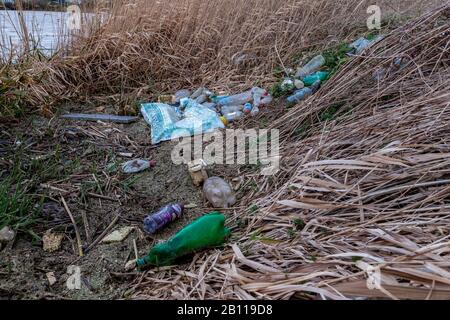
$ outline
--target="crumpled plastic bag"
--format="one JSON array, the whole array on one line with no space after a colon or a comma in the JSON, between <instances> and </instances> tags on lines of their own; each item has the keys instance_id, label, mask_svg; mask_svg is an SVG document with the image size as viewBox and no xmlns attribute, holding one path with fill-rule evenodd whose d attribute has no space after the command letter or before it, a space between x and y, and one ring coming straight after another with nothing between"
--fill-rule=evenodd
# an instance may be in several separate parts
<instances>
[{"instance_id":1,"label":"crumpled plastic bag","mask_svg":"<svg viewBox=\"0 0 450 320\"><path fill-rule=\"evenodd\" d=\"M205 107L193 100L185 98L181 102L181 106L185 110L180 114L175 107L166 104L156 103L150 103L142 104L141 111L145 120L151 127L151 134L152 144L156 144L160 142L193 135L211 132L219 128L225 128L217 113Z\"/></svg>"}]
</instances>

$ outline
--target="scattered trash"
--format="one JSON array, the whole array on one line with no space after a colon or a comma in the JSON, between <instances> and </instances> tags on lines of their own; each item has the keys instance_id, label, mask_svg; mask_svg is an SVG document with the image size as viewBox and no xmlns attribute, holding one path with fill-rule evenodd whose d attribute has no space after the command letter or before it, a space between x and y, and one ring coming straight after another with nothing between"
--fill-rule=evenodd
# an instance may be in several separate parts
<instances>
[{"instance_id":1,"label":"scattered trash","mask_svg":"<svg viewBox=\"0 0 450 320\"><path fill-rule=\"evenodd\" d=\"M225 113L223 116L226 120L227 123L231 123L239 119L243 116L243 112L241 111L234 111L236 112Z\"/></svg>"},{"instance_id":2,"label":"scattered trash","mask_svg":"<svg viewBox=\"0 0 450 320\"><path fill-rule=\"evenodd\" d=\"M46 273L46 276L49 283L49 286L53 286L57 281L57 280L55 276L54 272L50 272Z\"/></svg>"},{"instance_id":3,"label":"scattered trash","mask_svg":"<svg viewBox=\"0 0 450 320\"><path fill-rule=\"evenodd\" d=\"M290 96L287 99L288 104L292 104L297 103L301 101L305 100L310 96L313 94L312 89L308 88L302 88L304 89L297 90Z\"/></svg>"},{"instance_id":4,"label":"scattered trash","mask_svg":"<svg viewBox=\"0 0 450 320\"><path fill-rule=\"evenodd\" d=\"M13 240L15 236L15 231L8 226L4 226L0 231L0 243L5 242L9 242Z\"/></svg>"},{"instance_id":5,"label":"scattered trash","mask_svg":"<svg viewBox=\"0 0 450 320\"><path fill-rule=\"evenodd\" d=\"M122 168L123 172L129 174L141 172L151 167L152 167L156 166L156 162L155 160L149 161L140 159L136 159L124 163L123 165L122 163Z\"/></svg>"},{"instance_id":6,"label":"scattered trash","mask_svg":"<svg viewBox=\"0 0 450 320\"><path fill-rule=\"evenodd\" d=\"M229 234L230 230L224 226L225 222L225 217L221 214L217 212L213 212L196 220L184 228L166 242L158 244L151 249L147 256L127 264L128 268L135 265L142 267L147 265L164 266L173 264L177 258L181 257L193 252L207 248L222 245Z\"/></svg>"},{"instance_id":7,"label":"scattered trash","mask_svg":"<svg viewBox=\"0 0 450 320\"><path fill-rule=\"evenodd\" d=\"M158 103L175 104L176 102L176 97L173 95L160 95L158 98Z\"/></svg>"},{"instance_id":8,"label":"scattered trash","mask_svg":"<svg viewBox=\"0 0 450 320\"><path fill-rule=\"evenodd\" d=\"M363 37L361 37L350 44L349 46L352 50L351 53L358 54L358 55L364 51L365 49L369 47L371 42L365 38Z\"/></svg>"},{"instance_id":9,"label":"scattered trash","mask_svg":"<svg viewBox=\"0 0 450 320\"><path fill-rule=\"evenodd\" d=\"M295 91L292 95L287 98L287 103L291 105L299 102L305 100L317 91L318 91L321 85L321 81L317 79L310 87L306 87L302 89L298 90Z\"/></svg>"},{"instance_id":10,"label":"scattered trash","mask_svg":"<svg viewBox=\"0 0 450 320\"><path fill-rule=\"evenodd\" d=\"M312 86L316 81L321 80L319 81L324 81L328 78L329 74L329 72L322 71L318 71L314 73L303 78L303 82L305 86Z\"/></svg>"},{"instance_id":11,"label":"scattered trash","mask_svg":"<svg viewBox=\"0 0 450 320\"><path fill-rule=\"evenodd\" d=\"M298 68L295 77L301 79L302 79L308 75L320 69L325 63L325 58L321 55L317 55L319 56L316 56L311 60L304 66Z\"/></svg>"},{"instance_id":12,"label":"scattered trash","mask_svg":"<svg viewBox=\"0 0 450 320\"><path fill-rule=\"evenodd\" d=\"M246 103L244 106L243 110L244 114L250 114L253 108L253 105L250 103Z\"/></svg>"},{"instance_id":13,"label":"scattered trash","mask_svg":"<svg viewBox=\"0 0 450 320\"><path fill-rule=\"evenodd\" d=\"M195 203L190 203L186 205L183 207L186 209L192 209L198 207Z\"/></svg>"},{"instance_id":14,"label":"scattered trash","mask_svg":"<svg viewBox=\"0 0 450 320\"><path fill-rule=\"evenodd\" d=\"M43 242L43 250L50 253L58 251L61 247L64 236L63 234L54 233L50 230L48 230L43 236L42 240Z\"/></svg>"},{"instance_id":15,"label":"scattered trash","mask_svg":"<svg viewBox=\"0 0 450 320\"><path fill-rule=\"evenodd\" d=\"M225 114L232 113L237 111L241 111L245 108L244 107L243 105L229 105L231 106L226 105L221 107L221 112L225 117Z\"/></svg>"},{"instance_id":16,"label":"scattered trash","mask_svg":"<svg viewBox=\"0 0 450 320\"><path fill-rule=\"evenodd\" d=\"M166 104L150 103L142 104L141 111L146 121L151 127L152 143L156 144L162 141L171 140L181 137L194 135L198 133L208 133L220 128L225 127L216 112L204 107L200 104L189 98L183 98L180 102L180 106L184 111L178 110L179 114L175 108Z\"/></svg>"},{"instance_id":17,"label":"scattered trash","mask_svg":"<svg viewBox=\"0 0 450 320\"><path fill-rule=\"evenodd\" d=\"M295 79L294 81L294 85L296 89L301 89L305 87L305 84L303 83L304 82L298 79Z\"/></svg>"},{"instance_id":18,"label":"scattered trash","mask_svg":"<svg viewBox=\"0 0 450 320\"><path fill-rule=\"evenodd\" d=\"M101 243L105 243L107 244L112 243L116 243L121 242L128 237L128 236L134 229L134 227L128 226L127 227L123 227L114 231L101 240Z\"/></svg>"},{"instance_id":19,"label":"scattered trash","mask_svg":"<svg viewBox=\"0 0 450 320\"><path fill-rule=\"evenodd\" d=\"M215 112L217 111L216 108L217 104L213 102L205 102L201 104L203 105L202 106L211 110Z\"/></svg>"},{"instance_id":20,"label":"scattered trash","mask_svg":"<svg viewBox=\"0 0 450 320\"><path fill-rule=\"evenodd\" d=\"M295 88L294 81L292 79L288 78L286 79L284 79L280 86L283 91L290 91L294 89Z\"/></svg>"},{"instance_id":21,"label":"scattered trash","mask_svg":"<svg viewBox=\"0 0 450 320\"><path fill-rule=\"evenodd\" d=\"M182 89L182 90L177 91L174 96L175 98L175 103L179 103L181 99L190 97L191 96L191 92L190 91L186 89Z\"/></svg>"},{"instance_id":22,"label":"scattered trash","mask_svg":"<svg viewBox=\"0 0 450 320\"><path fill-rule=\"evenodd\" d=\"M253 98L253 89L252 89L239 94L234 95L222 98L218 100L218 104L221 106L232 105L242 105L248 102L251 102Z\"/></svg>"},{"instance_id":23,"label":"scattered trash","mask_svg":"<svg viewBox=\"0 0 450 320\"><path fill-rule=\"evenodd\" d=\"M362 53L365 50L377 42L382 40L386 36L382 35L380 35L371 40L366 39L368 38L362 37L360 38L351 43L348 47L352 49L348 54L348 55L352 55L354 54L358 55Z\"/></svg>"},{"instance_id":24,"label":"scattered trash","mask_svg":"<svg viewBox=\"0 0 450 320\"><path fill-rule=\"evenodd\" d=\"M115 115L95 114L82 114L75 113L71 114L66 114L61 116L62 118L67 119L73 120L88 121L98 121L111 122L127 124L134 122L138 120L138 117L134 116L119 116Z\"/></svg>"},{"instance_id":25,"label":"scattered trash","mask_svg":"<svg viewBox=\"0 0 450 320\"><path fill-rule=\"evenodd\" d=\"M232 189L230 185L226 181L219 177L212 177L207 179L203 187L203 191L205 196L212 205L216 208L228 208L236 203L236 198Z\"/></svg>"},{"instance_id":26,"label":"scattered trash","mask_svg":"<svg viewBox=\"0 0 450 320\"><path fill-rule=\"evenodd\" d=\"M144 218L144 229L146 233L152 234L159 230L171 222L181 217L183 212L184 208L183 204L171 204L165 206L161 208L156 212Z\"/></svg>"},{"instance_id":27,"label":"scattered trash","mask_svg":"<svg viewBox=\"0 0 450 320\"><path fill-rule=\"evenodd\" d=\"M118 155L122 157L130 158L133 157L133 153L129 153L119 152Z\"/></svg>"},{"instance_id":28,"label":"scattered trash","mask_svg":"<svg viewBox=\"0 0 450 320\"><path fill-rule=\"evenodd\" d=\"M206 162L202 159L198 159L188 163L188 169L194 185L196 186L200 186L208 177L206 170L207 165Z\"/></svg>"}]
</instances>

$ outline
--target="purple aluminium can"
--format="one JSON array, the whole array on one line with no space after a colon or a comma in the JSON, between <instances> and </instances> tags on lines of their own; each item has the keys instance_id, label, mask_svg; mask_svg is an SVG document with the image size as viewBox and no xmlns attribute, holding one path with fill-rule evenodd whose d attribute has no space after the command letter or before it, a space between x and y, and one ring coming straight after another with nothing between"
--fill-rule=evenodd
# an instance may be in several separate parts
<instances>
[{"instance_id":1,"label":"purple aluminium can","mask_svg":"<svg viewBox=\"0 0 450 320\"><path fill-rule=\"evenodd\" d=\"M146 233L152 234L178 218L180 218L183 212L184 208L184 204L172 204L165 206L160 209L155 213L148 215L144 220L144 229Z\"/></svg>"}]
</instances>

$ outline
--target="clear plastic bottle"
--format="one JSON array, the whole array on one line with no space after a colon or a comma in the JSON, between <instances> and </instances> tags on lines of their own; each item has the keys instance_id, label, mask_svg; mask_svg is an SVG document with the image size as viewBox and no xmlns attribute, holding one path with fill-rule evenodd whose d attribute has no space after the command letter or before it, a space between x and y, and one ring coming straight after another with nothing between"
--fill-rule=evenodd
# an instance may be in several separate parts
<instances>
[{"instance_id":1,"label":"clear plastic bottle","mask_svg":"<svg viewBox=\"0 0 450 320\"><path fill-rule=\"evenodd\" d=\"M242 105L246 103L251 101L253 96L252 91L253 90L249 90L242 93L226 97L223 98L218 101L218 104L222 106L231 105Z\"/></svg>"},{"instance_id":2,"label":"clear plastic bottle","mask_svg":"<svg viewBox=\"0 0 450 320\"><path fill-rule=\"evenodd\" d=\"M230 185L226 181L219 177L211 177L205 181L203 188L204 195L212 205L216 208L228 208L236 203L236 198L234 193Z\"/></svg>"},{"instance_id":3,"label":"clear plastic bottle","mask_svg":"<svg viewBox=\"0 0 450 320\"><path fill-rule=\"evenodd\" d=\"M161 208L157 212L147 216L144 220L144 229L146 233L152 234L178 218L180 218L183 212L184 208L183 204L171 204Z\"/></svg>"},{"instance_id":4,"label":"clear plastic bottle","mask_svg":"<svg viewBox=\"0 0 450 320\"><path fill-rule=\"evenodd\" d=\"M243 105L226 105L221 107L221 111L222 115L223 115L239 111L241 111L245 108L244 107Z\"/></svg>"},{"instance_id":5,"label":"clear plastic bottle","mask_svg":"<svg viewBox=\"0 0 450 320\"><path fill-rule=\"evenodd\" d=\"M298 68L296 74L296 78L300 78L301 79L310 74L316 71L322 67L325 63L325 58L321 55L317 55L319 56L316 56L311 60L304 66Z\"/></svg>"}]
</instances>

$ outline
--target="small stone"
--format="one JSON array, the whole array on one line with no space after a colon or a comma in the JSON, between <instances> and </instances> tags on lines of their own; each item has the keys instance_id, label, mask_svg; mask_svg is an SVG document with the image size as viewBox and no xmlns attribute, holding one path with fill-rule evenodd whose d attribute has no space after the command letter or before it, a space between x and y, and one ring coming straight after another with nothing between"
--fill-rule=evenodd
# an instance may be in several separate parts
<instances>
[{"instance_id":1,"label":"small stone","mask_svg":"<svg viewBox=\"0 0 450 320\"><path fill-rule=\"evenodd\" d=\"M54 272L49 272L47 273L46 274L47 278L50 286L53 286L57 281L56 277L55 276Z\"/></svg>"},{"instance_id":2,"label":"small stone","mask_svg":"<svg viewBox=\"0 0 450 320\"><path fill-rule=\"evenodd\" d=\"M127 226L129 227L124 227L120 229L114 231L105 237L101 242L102 243L111 243L122 242L131 232L134 228L135 227L131 227Z\"/></svg>"},{"instance_id":3,"label":"small stone","mask_svg":"<svg viewBox=\"0 0 450 320\"><path fill-rule=\"evenodd\" d=\"M0 231L0 242L9 242L13 240L15 236L15 232L8 226L4 226Z\"/></svg>"},{"instance_id":4,"label":"small stone","mask_svg":"<svg viewBox=\"0 0 450 320\"><path fill-rule=\"evenodd\" d=\"M59 250L61 246L64 235L62 234L58 234L52 233L49 229L44 235L42 239L43 243L43 250L47 252L55 252Z\"/></svg>"}]
</instances>

